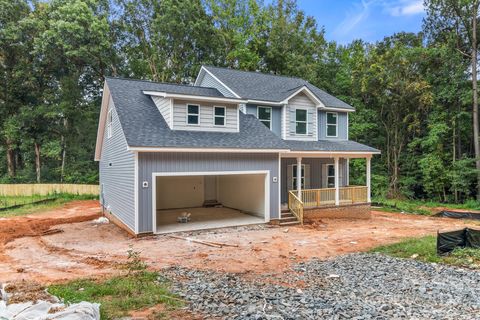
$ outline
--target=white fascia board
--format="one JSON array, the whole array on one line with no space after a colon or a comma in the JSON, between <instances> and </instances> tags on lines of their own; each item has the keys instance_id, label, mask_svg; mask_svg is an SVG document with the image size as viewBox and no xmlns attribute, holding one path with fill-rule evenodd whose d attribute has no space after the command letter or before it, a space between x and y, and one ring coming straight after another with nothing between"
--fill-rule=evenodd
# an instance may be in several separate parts
<instances>
[{"instance_id":1,"label":"white fascia board","mask_svg":"<svg viewBox=\"0 0 480 320\"><path fill-rule=\"evenodd\" d=\"M208 152L213 153L211 152L220 153L276 153L289 152L289 149L245 149L223 148L186 148L164 147L166 148L158 147L130 147L126 148L130 151L145 152L189 152L196 153L200 152L203 153Z\"/></svg>"},{"instance_id":2,"label":"white fascia board","mask_svg":"<svg viewBox=\"0 0 480 320\"><path fill-rule=\"evenodd\" d=\"M335 107L319 107L320 110L325 111L342 112L347 112L347 113L351 112L355 112L355 110L353 109L333 108Z\"/></svg>"},{"instance_id":3,"label":"white fascia board","mask_svg":"<svg viewBox=\"0 0 480 320\"><path fill-rule=\"evenodd\" d=\"M105 79L103 90L102 98L100 115L99 116L99 122L97 134L95 153L94 160L99 162L101 158L101 153L103 145L104 136L106 119L107 115L109 102L110 98L110 90Z\"/></svg>"},{"instance_id":4,"label":"white fascia board","mask_svg":"<svg viewBox=\"0 0 480 320\"><path fill-rule=\"evenodd\" d=\"M128 147L128 151L143 152L176 152L207 153L215 152L216 153L279 153L282 158L297 157L297 156L310 157L320 156L327 157L343 156L348 157L370 157L375 154L380 154L380 152L340 151L292 151L288 149L245 149L223 148L184 148L164 147L166 148L158 147Z\"/></svg>"},{"instance_id":5,"label":"white fascia board","mask_svg":"<svg viewBox=\"0 0 480 320\"><path fill-rule=\"evenodd\" d=\"M223 86L231 93L237 98L242 98L237 94L230 88L219 79L211 72L206 68L203 65L201 68L201 72L203 70L209 74L211 76Z\"/></svg>"},{"instance_id":6,"label":"white fascia board","mask_svg":"<svg viewBox=\"0 0 480 320\"><path fill-rule=\"evenodd\" d=\"M262 100L249 99L248 98L247 103L252 104L260 105L275 106L281 106L285 105L281 102L268 101Z\"/></svg>"},{"instance_id":7,"label":"white fascia board","mask_svg":"<svg viewBox=\"0 0 480 320\"><path fill-rule=\"evenodd\" d=\"M203 67L204 66L202 66L198 74L197 75L196 79L194 83L194 86L198 86L199 83L201 78L203 78L205 71Z\"/></svg>"},{"instance_id":8,"label":"white fascia board","mask_svg":"<svg viewBox=\"0 0 480 320\"><path fill-rule=\"evenodd\" d=\"M321 100L320 100L314 95L312 91L305 86L303 86L300 88L288 97L281 102L281 104L288 104L288 101L295 96L302 92L304 92L315 102L317 107L323 107L324 105Z\"/></svg>"},{"instance_id":9,"label":"white fascia board","mask_svg":"<svg viewBox=\"0 0 480 320\"><path fill-rule=\"evenodd\" d=\"M306 158L311 157L317 157L319 156L327 158L341 157L350 158L360 158L371 157L376 154L381 154L381 152L376 152L354 151L297 151L288 151L290 152L281 153L281 158L304 157Z\"/></svg>"},{"instance_id":10,"label":"white fascia board","mask_svg":"<svg viewBox=\"0 0 480 320\"><path fill-rule=\"evenodd\" d=\"M170 98L186 100L202 101L219 102L238 104L241 103L245 103L248 101L235 98L221 97L212 97L192 95L175 94L163 92L153 91L143 91L144 94L151 96L156 96L166 98Z\"/></svg>"}]
</instances>

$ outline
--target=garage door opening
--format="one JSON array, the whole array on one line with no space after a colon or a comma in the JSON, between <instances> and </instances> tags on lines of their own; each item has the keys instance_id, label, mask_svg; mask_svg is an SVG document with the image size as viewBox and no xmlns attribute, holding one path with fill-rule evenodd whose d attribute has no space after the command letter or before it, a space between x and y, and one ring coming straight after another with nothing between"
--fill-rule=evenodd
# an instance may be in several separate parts
<instances>
[{"instance_id":1,"label":"garage door opening","mask_svg":"<svg viewBox=\"0 0 480 320\"><path fill-rule=\"evenodd\" d=\"M207 229L264 223L269 220L268 183L268 172L230 172L228 173L206 173L170 174L154 174L154 218L155 233L164 233Z\"/></svg>"}]
</instances>

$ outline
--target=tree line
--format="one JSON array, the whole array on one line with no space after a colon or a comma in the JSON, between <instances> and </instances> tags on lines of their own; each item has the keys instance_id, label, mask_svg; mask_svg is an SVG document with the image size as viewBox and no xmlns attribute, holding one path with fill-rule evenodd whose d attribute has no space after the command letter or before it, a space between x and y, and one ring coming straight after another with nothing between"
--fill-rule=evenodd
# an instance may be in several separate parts
<instances>
[{"instance_id":1,"label":"tree line","mask_svg":"<svg viewBox=\"0 0 480 320\"><path fill-rule=\"evenodd\" d=\"M458 202L477 197L480 177L480 152L478 128L477 73L477 38L478 0L425 0L427 13L421 33L395 33L373 44L358 39L346 45L326 40L322 22L305 14L294 0L277 0L267 4L256 0L53 0L48 1L0 0L0 183L49 182L94 183L98 182L98 165L93 158L103 80L106 75L180 83L192 83L202 64L301 77L354 106L357 110L350 118L350 139L379 148L383 153L373 159L373 192L378 196L418 198ZM356 161L351 164L352 184L364 181L364 163Z\"/></svg>"}]
</instances>

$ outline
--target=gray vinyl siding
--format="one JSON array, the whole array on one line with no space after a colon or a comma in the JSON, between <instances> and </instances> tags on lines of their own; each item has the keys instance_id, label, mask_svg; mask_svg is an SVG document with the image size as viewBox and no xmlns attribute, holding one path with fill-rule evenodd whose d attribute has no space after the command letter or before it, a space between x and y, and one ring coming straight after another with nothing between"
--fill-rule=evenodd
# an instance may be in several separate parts
<instances>
[{"instance_id":1,"label":"gray vinyl siding","mask_svg":"<svg viewBox=\"0 0 480 320\"><path fill-rule=\"evenodd\" d=\"M348 112L337 112L337 133L338 137L326 137L326 115L327 111L318 111L318 129L319 127L318 136L318 140L348 140Z\"/></svg>"},{"instance_id":2,"label":"gray vinyl siding","mask_svg":"<svg viewBox=\"0 0 480 320\"><path fill-rule=\"evenodd\" d=\"M271 129L278 137L281 137L281 123L282 111L282 107L271 106L272 110ZM258 115L258 111L257 113L258 106L253 104L247 104L246 107L246 113L254 115L256 118ZM264 106L267 107L271 107L269 106Z\"/></svg>"},{"instance_id":3,"label":"gray vinyl siding","mask_svg":"<svg viewBox=\"0 0 480 320\"><path fill-rule=\"evenodd\" d=\"M208 131L217 132L238 132L239 127L238 106L229 104L201 102L202 103L197 103L190 101L174 100L173 111L173 130L180 130ZM187 104L191 104L200 105L199 118L199 125L187 125ZM214 126L214 106L226 107L225 126Z\"/></svg>"},{"instance_id":4,"label":"gray vinyl siding","mask_svg":"<svg viewBox=\"0 0 480 320\"><path fill-rule=\"evenodd\" d=\"M153 100L155 104L165 120L168 125L171 126L171 99L159 97L152 97Z\"/></svg>"},{"instance_id":5,"label":"gray vinyl siding","mask_svg":"<svg viewBox=\"0 0 480 320\"><path fill-rule=\"evenodd\" d=\"M204 71L204 75L199 84L196 84L199 86L215 88L223 94L224 96L229 97L236 97L227 89L226 89L224 85L223 85L209 74L208 73Z\"/></svg>"},{"instance_id":6,"label":"gray vinyl siding","mask_svg":"<svg viewBox=\"0 0 480 320\"><path fill-rule=\"evenodd\" d=\"M135 199L134 201L135 162L134 153L128 151L125 137L119 121L117 113L111 98L110 97L109 107L112 111L112 138L107 138L107 125L105 128L101 157L99 164L99 171L100 185L103 185L101 198L103 202L104 207L131 229L135 231Z\"/></svg>"},{"instance_id":7,"label":"gray vinyl siding","mask_svg":"<svg viewBox=\"0 0 480 320\"><path fill-rule=\"evenodd\" d=\"M296 96L290 99L286 108L285 116L286 118L286 128L283 129L287 131L285 135L287 140L305 140L309 141L317 139L317 117L316 106L313 101L304 94L301 93ZM296 109L307 109L307 135L301 134L303 135L296 134Z\"/></svg>"},{"instance_id":8,"label":"gray vinyl siding","mask_svg":"<svg viewBox=\"0 0 480 320\"><path fill-rule=\"evenodd\" d=\"M278 218L279 208L279 187L278 183L273 182L273 177L279 177L278 173L279 165L278 154L218 153L139 153L138 157L139 173L138 171L139 201L139 232L153 232L152 219L152 173L167 172L196 172L219 171L243 171L266 170L270 171L270 219L274 219ZM148 181L149 188L142 188L142 181Z\"/></svg>"},{"instance_id":9,"label":"gray vinyl siding","mask_svg":"<svg viewBox=\"0 0 480 320\"><path fill-rule=\"evenodd\" d=\"M324 178L323 175L324 175L323 166L327 164L334 164L334 160L327 158L302 158L302 164L306 164L310 165L310 189L318 189L324 187L322 182ZM289 165L296 164L297 160L293 158L284 158L281 162L281 202L284 203L288 202L288 190L289 188L287 184L288 170ZM348 168L346 159L340 159L339 165L340 169L340 186L346 186L348 183Z\"/></svg>"}]
</instances>

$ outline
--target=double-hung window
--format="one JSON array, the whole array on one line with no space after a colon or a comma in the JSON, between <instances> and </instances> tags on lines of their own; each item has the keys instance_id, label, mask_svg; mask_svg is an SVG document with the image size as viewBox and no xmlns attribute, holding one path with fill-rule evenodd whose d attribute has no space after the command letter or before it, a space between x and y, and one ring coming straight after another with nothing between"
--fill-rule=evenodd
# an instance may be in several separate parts
<instances>
[{"instance_id":1,"label":"double-hung window","mask_svg":"<svg viewBox=\"0 0 480 320\"><path fill-rule=\"evenodd\" d=\"M328 164L327 167L327 178L326 176L327 182L327 186L328 188L332 188L335 187L335 165L331 164Z\"/></svg>"},{"instance_id":2,"label":"double-hung window","mask_svg":"<svg viewBox=\"0 0 480 320\"><path fill-rule=\"evenodd\" d=\"M262 122L267 128L271 129L272 107L263 107L259 106L257 110L257 116L261 123Z\"/></svg>"},{"instance_id":3,"label":"double-hung window","mask_svg":"<svg viewBox=\"0 0 480 320\"><path fill-rule=\"evenodd\" d=\"M338 114L335 112L327 112L326 115L326 136L329 137L337 137L338 118Z\"/></svg>"},{"instance_id":4,"label":"double-hung window","mask_svg":"<svg viewBox=\"0 0 480 320\"><path fill-rule=\"evenodd\" d=\"M292 165L292 190L296 189L297 187L297 165ZM305 166L303 163L301 166L301 182L300 180L301 185L301 189L304 189L305 187Z\"/></svg>"},{"instance_id":5,"label":"double-hung window","mask_svg":"<svg viewBox=\"0 0 480 320\"><path fill-rule=\"evenodd\" d=\"M296 133L297 134L307 134L307 110L303 109L296 109L295 113Z\"/></svg>"},{"instance_id":6,"label":"double-hung window","mask_svg":"<svg viewBox=\"0 0 480 320\"><path fill-rule=\"evenodd\" d=\"M199 118L200 106L198 105L188 104L187 107L187 124L192 125L198 125L199 123Z\"/></svg>"},{"instance_id":7,"label":"double-hung window","mask_svg":"<svg viewBox=\"0 0 480 320\"><path fill-rule=\"evenodd\" d=\"M112 110L109 110L107 114L107 138L111 138L112 136Z\"/></svg>"},{"instance_id":8,"label":"double-hung window","mask_svg":"<svg viewBox=\"0 0 480 320\"><path fill-rule=\"evenodd\" d=\"M226 108L224 107L219 106L215 106L214 109L214 125L217 126L225 126Z\"/></svg>"}]
</instances>

